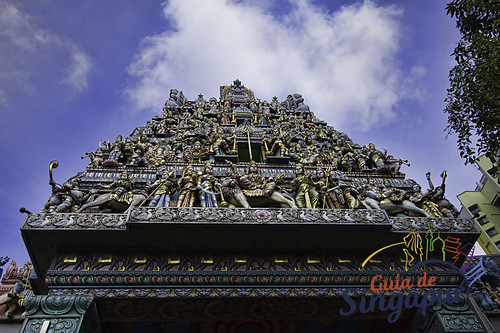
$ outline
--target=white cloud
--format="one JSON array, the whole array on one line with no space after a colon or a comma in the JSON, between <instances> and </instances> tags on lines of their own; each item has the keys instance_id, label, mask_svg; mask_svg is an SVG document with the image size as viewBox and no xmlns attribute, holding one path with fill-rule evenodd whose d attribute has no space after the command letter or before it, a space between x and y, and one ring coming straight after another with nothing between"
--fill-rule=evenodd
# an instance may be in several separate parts
<instances>
[{"instance_id":1,"label":"white cloud","mask_svg":"<svg viewBox=\"0 0 500 333\"><path fill-rule=\"evenodd\" d=\"M35 85L30 83L34 77L44 77L54 82L64 82L77 91L81 91L86 88L89 74L92 68L92 63L90 57L78 47L76 43L61 35L40 28L34 24L32 18L24 13L12 3L6 2L0 2L0 43L2 47L0 51L0 71L1 75L0 88L9 89L9 86L16 85L27 93L33 93Z\"/></svg>"},{"instance_id":2,"label":"white cloud","mask_svg":"<svg viewBox=\"0 0 500 333\"><path fill-rule=\"evenodd\" d=\"M293 1L291 11L278 18L273 16L250 1L237 3L219 0L201 2L193 0L172 0L164 5L164 15L173 29L144 39L140 51L129 67L129 74L138 80L125 93L136 102L138 109L149 109L156 113L167 98L169 88L179 88L191 100L200 92L207 97L218 96L218 86L229 84L237 77L259 97L269 100L276 94L282 101L290 93L300 92L316 115L330 123L355 126L360 130L365 130L377 122L394 120L393 106L405 96L400 84L401 74L394 57L398 49L399 27L397 19L400 13L395 7L380 7L369 1L342 7L334 13L329 13L305 0Z\"/></svg>"},{"instance_id":3,"label":"white cloud","mask_svg":"<svg viewBox=\"0 0 500 333\"><path fill-rule=\"evenodd\" d=\"M36 36L38 35L32 28L29 23L29 18L22 14L13 4L7 3L0 4L0 35L2 35L8 39L16 46L21 49L28 51L34 51L37 40Z\"/></svg>"},{"instance_id":4,"label":"white cloud","mask_svg":"<svg viewBox=\"0 0 500 333\"><path fill-rule=\"evenodd\" d=\"M421 82L427 73L427 68L420 66L415 66L411 68L411 69L409 74L402 80L401 87L401 91L407 96L417 100L422 101L424 97L425 93L423 92L421 88L418 88L418 83Z\"/></svg>"},{"instance_id":5,"label":"white cloud","mask_svg":"<svg viewBox=\"0 0 500 333\"><path fill-rule=\"evenodd\" d=\"M71 57L72 61L67 71L67 82L72 86L78 91L83 91L87 86L87 78L93 66L89 56L82 51L75 48L72 53Z\"/></svg>"}]
</instances>

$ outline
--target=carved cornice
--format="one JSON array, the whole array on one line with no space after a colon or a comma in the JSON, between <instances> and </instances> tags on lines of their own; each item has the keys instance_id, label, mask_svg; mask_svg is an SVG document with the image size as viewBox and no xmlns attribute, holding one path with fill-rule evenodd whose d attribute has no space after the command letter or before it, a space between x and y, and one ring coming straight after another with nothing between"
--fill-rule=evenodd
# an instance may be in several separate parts
<instances>
[{"instance_id":1,"label":"carved cornice","mask_svg":"<svg viewBox=\"0 0 500 333\"><path fill-rule=\"evenodd\" d=\"M276 298L330 298L341 299L343 294L347 288L340 286L301 287L285 286L266 286L258 287L254 286L228 287L214 287L210 286L188 287L168 287L159 286L155 287L127 287L113 288L109 287L97 288L50 288L48 294L61 297L66 296L84 295L98 298L113 298L117 297L124 298L170 298L177 299L200 298L236 298L240 297L261 298L268 299L269 297ZM349 290L350 295L354 298L358 298L362 295L367 297L376 295L367 288L358 288ZM411 290L417 292L421 295L425 294L425 289ZM445 294L447 289L439 288L433 288L435 291L440 290ZM390 295L400 291L388 291L383 295ZM409 292L405 290L402 292L405 296Z\"/></svg>"},{"instance_id":2,"label":"carved cornice","mask_svg":"<svg viewBox=\"0 0 500 333\"><path fill-rule=\"evenodd\" d=\"M94 167L89 166L80 179L84 186L97 183L110 183L117 180L121 172L127 171L135 181L135 184L146 184L147 182L156 180L157 168L143 167L120 167L116 168ZM391 186L399 188L410 188L417 183L412 179L405 179L405 173L399 173L388 177L388 175L364 171L366 172L342 172L342 175L346 178L345 182L354 186L366 184L366 179L370 178L375 185L382 185L383 181L389 181ZM295 172L295 165L281 165L278 167L274 165L264 164L259 164L259 173L264 177L274 177L280 174L285 174L285 179L293 179ZM186 165L186 163L176 162L171 162L163 166L164 170L174 172L177 177L181 175L182 170ZM230 164L218 163L213 166L214 172L214 176L221 177L227 176ZM233 169L240 174L244 174L248 163L241 162ZM198 171L202 171L204 163L198 163L194 162L190 164ZM305 168L309 173L315 170L319 167L306 165Z\"/></svg>"},{"instance_id":3,"label":"carved cornice","mask_svg":"<svg viewBox=\"0 0 500 333\"><path fill-rule=\"evenodd\" d=\"M126 223L145 222L166 223L235 224L295 224L368 225L385 225L397 232L425 232L430 229L437 232L460 233L479 233L476 227L469 219L453 218L388 217L384 210L359 210L325 209L252 208L248 209L240 208L220 208L216 209L198 208L158 208L134 207L129 217L125 214L63 213L41 213L28 215L22 229L126 229Z\"/></svg>"},{"instance_id":4,"label":"carved cornice","mask_svg":"<svg viewBox=\"0 0 500 333\"><path fill-rule=\"evenodd\" d=\"M127 216L124 214L99 214L55 213L40 213L36 214L32 214L28 216L22 228L23 229L90 229L94 230L105 229L126 229L126 220Z\"/></svg>"},{"instance_id":5,"label":"carved cornice","mask_svg":"<svg viewBox=\"0 0 500 333\"><path fill-rule=\"evenodd\" d=\"M420 217L416 218L400 217L391 217L392 229L394 231L409 232L421 232L429 230L436 232L463 233L479 233L479 231L474 223L470 219L458 218L426 218Z\"/></svg>"},{"instance_id":6,"label":"carved cornice","mask_svg":"<svg viewBox=\"0 0 500 333\"><path fill-rule=\"evenodd\" d=\"M145 222L166 221L176 223L202 222L207 222L235 224L289 224L287 223L299 224L391 224L387 216L384 211L368 210L342 210L320 209L267 209L257 208L245 209L241 208L231 209L182 208L167 208L153 209L141 207L133 209L130 215L130 221Z\"/></svg>"}]
</instances>

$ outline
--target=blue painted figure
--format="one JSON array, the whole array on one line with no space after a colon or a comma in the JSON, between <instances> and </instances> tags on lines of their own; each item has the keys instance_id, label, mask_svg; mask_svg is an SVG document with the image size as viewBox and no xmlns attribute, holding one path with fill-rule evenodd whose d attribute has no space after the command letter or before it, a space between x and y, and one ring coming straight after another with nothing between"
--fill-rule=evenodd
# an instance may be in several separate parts
<instances>
[{"instance_id":1,"label":"blue painted figure","mask_svg":"<svg viewBox=\"0 0 500 333\"><path fill-rule=\"evenodd\" d=\"M218 207L217 200L217 195L214 190L220 186L217 179L213 174L213 167L210 163L206 163L204 167L202 175L200 175L198 183L199 189L201 190L199 195L200 203L200 207Z\"/></svg>"},{"instance_id":2,"label":"blue painted figure","mask_svg":"<svg viewBox=\"0 0 500 333\"><path fill-rule=\"evenodd\" d=\"M148 186L148 190L153 190L152 194L152 198L149 204L149 207L158 207L156 208L164 207L168 207L170 202L170 196L175 192L176 188L176 183L173 170L170 172L164 171L160 179L157 180L152 184Z\"/></svg>"}]
</instances>

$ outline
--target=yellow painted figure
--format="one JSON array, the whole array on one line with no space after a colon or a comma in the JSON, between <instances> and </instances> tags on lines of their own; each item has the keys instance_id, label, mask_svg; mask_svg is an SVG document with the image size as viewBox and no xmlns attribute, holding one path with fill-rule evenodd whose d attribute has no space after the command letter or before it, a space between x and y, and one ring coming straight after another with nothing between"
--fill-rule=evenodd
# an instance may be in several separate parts
<instances>
[{"instance_id":1,"label":"yellow painted figure","mask_svg":"<svg viewBox=\"0 0 500 333\"><path fill-rule=\"evenodd\" d=\"M416 184L413 187L413 193L410 197L409 200L414 203L419 207L423 209L428 212L431 216L436 217L443 217L443 214L440 212L439 207L437 204L429 200L429 196L426 194L421 193L421 189L420 185Z\"/></svg>"},{"instance_id":2,"label":"yellow painted figure","mask_svg":"<svg viewBox=\"0 0 500 333\"><path fill-rule=\"evenodd\" d=\"M298 207L301 208L316 208L319 200L319 195L315 188L311 178L306 172L304 166L300 164L298 164L295 171L296 171L294 180L292 182L292 187L297 193L295 200Z\"/></svg>"},{"instance_id":3,"label":"yellow painted figure","mask_svg":"<svg viewBox=\"0 0 500 333\"><path fill-rule=\"evenodd\" d=\"M316 181L314 181L314 184L319 193L319 200L320 208L325 208L336 209L343 208L340 198L335 191L336 190L341 191L339 187L330 179L325 175L325 171L320 168L316 170Z\"/></svg>"},{"instance_id":4,"label":"yellow painted figure","mask_svg":"<svg viewBox=\"0 0 500 333\"><path fill-rule=\"evenodd\" d=\"M256 161L251 161L248 167L245 175L239 178L239 183L243 191L246 196L262 196L269 197L273 192L275 188L276 184L275 180L272 178L266 179L260 175Z\"/></svg>"},{"instance_id":5,"label":"yellow painted figure","mask_svg":"<svg viewBox=\"0 0 500 333\"><path fill-rule=\"evenodd\" d=\"M192 165L187 165L183 170L181 176L179 180L180 193L178 198L177 207L193 207L198 189L197 188L198 181L196 173Z\"/></svg>"},{"instance_id":6,"label":"yellow painted figure","mask_svg":"<svg viewBox=\"0 0 500 333\"><path fill-rule=\"evenodd\" d=\"M118 177L120 178L107 186L102 187L105 188L114 189L112 193L110 194L109 199L114 199L119 202L125 202L129 205L131 203L133 198L132 187L132 182L130 181L130 177L127 171L125 171Z\"/></svg>"}]
</instances>

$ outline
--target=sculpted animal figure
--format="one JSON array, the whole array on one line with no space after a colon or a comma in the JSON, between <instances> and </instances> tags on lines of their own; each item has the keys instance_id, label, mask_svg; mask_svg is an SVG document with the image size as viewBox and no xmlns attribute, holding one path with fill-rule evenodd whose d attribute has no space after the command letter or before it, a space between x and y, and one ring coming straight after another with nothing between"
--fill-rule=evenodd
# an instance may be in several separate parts
<instances>
[{"instance_id":1,"label":"sculpted animal figure","mask_svg":"<svg viewBox=\"0 0 500 333\"><path fill-rule=\"evenodd\" d=\"M433 217L426 211L418 207L411 201L405 199L407 192L393 187L392 188L389 180L384 180L382 189L372 185L366 188L364 192L365 196L366 196L363 201L364 205L369 209L384 209L389 215L394 216L400 215L405 216L407 211L418 213L426 217Z\"/></svg>"},{"instance_id":2,"label":"sculpted animal figure","mask_svg":"<svg viewBox=\"0 0 500 333\"><path fill-rule=\"evenodd\" d=\"M88 208L98 206L101 212L110 213L120 213L127 212L133 208L133 207L138 206L145 200L146 200L146 196L142 194L134 194L131 202L129 205L127 202L119 201L114 198L110 197L110 193L106 193L99 196L94 200L81 206L81 208L76 212L82 212Z\"/></svg>"},{"instance_id":3,"label":"sculpted animal figure","mask_svg":"<svg viewBox=\"0 0 500 333\"><path fill-rule=\"evenodd\" d=\"M105 212L112 212L121 213L125 211L129 211L134 207L141 204L142 202L146 200L146 196L140 193L133 193L132 189L133 183L127 171L123 171L117 180L110 184L101 186L101 188L111 190L111 193L106 193L99 196L94 200L81 206L81 208L76 212L81 212L90 207L99 206L100 211Z\"/></svg>"},{"instance_id":4,"label":"sculpted animal figure","mask_svg":"<svg viewBox=\"0 0 500 333\"><path fill-rule=\"evenodd\" d=\"M27 284L22 282L17 282L14 286L12 290L0 296L0 305L6 305L6 309L5 314L7 317L12 318L14 314L22 305L22 301L25 297L29 296L33 296L33 293Z\"/></svg>"},{"instance_id":5,"label":"sculpted animal figure","mask_svg":"<svg viewBox=\"0 0 500 333\"><path fill-rule=\"evenodd\" d=\"M225 178L221 183L225 200L234 206L247 208L256 207L268 207L279 204L285 204L292 208L297 208L297 207L293 198L287 194L275 190L268 196L259 196L247 197L237 183L233 178Z\"/></svg>"},{"instance_id":6,"label":"sculpted animal figure","mask_svg":"<svg viewBox=\"0 0 500 333\"><path fill-rule=\"evenodd\" d=\"M0 305L6 305L6 309L5 314L7 317L12 318L18 309L23 305L23 301L25 297L34 295L31 289L30 283L28 279L31 272L31 263L26 263L23 267L18 270L17 277L18 281L14 285L12 289L6 293L0 296ZM13 262L13 268L15 273L17 270L17 266L15 266L15 262Z\"/></svg>"},{"instance_id":7,"label":"sculpted animal figure","mask_svg":"<svg viewBox=\"0 0 500 333\"><path fill-rule=\"evenodd\" d=\"M404 200L400 202L396 203L390 202L380 202L370 197L366 197L362 202L364 206L368 209L382 209L386 211L390 216L406 216L407 211L418 213L426 217L432 217L428 212L418 207L412 202L408 200Z\"/></svg>"},{"instance_id":8,"label":"sculpted animal figure","mask_svg":"<svg viewBox=\"0 0 500 333\"><path fill-rule=\"evenodd\" d=\"M400 215L405 216L407 211L418 213L426 217L432 217L428 212L418 207L412 202L408 200L404 200L401 202L396 204L394 203L387 203L379 204L381 209L382 209L386 210L389 215L393 216Z\"/></svg>"}]
</instances>

